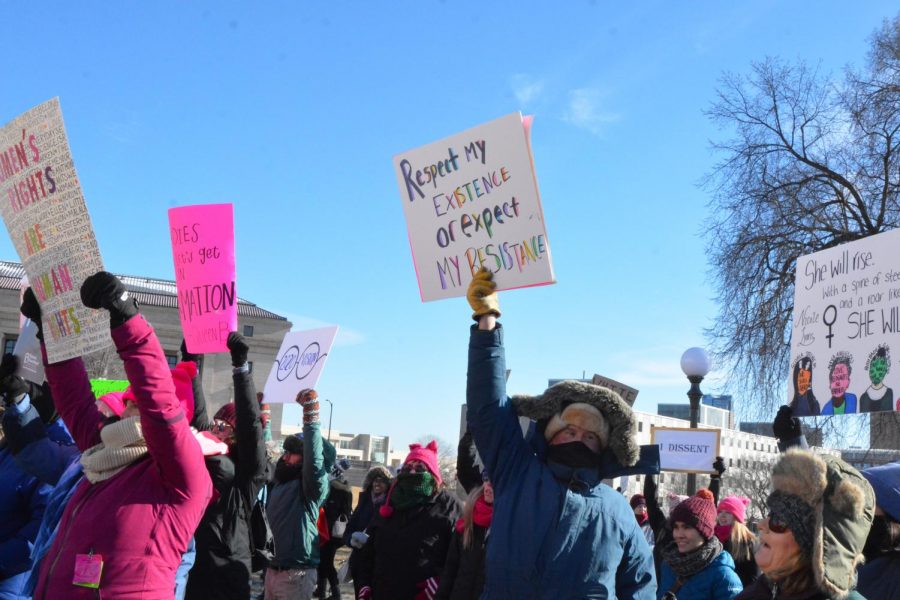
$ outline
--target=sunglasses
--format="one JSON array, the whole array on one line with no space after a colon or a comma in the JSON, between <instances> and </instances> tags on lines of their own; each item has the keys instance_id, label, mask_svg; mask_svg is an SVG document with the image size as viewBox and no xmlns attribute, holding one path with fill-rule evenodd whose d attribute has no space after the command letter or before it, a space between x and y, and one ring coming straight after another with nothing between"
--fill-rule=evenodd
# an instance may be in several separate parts
<instances>
[{"instance_id":1,"label":"sunglasses","mask_svg":"<svg viewBox=\"0 0 900 600\"><path fill-rule=\"evenodd\" d=\"M414 465L406 465L400 470L405 473L423 473L427 471L427 467L421 464Z\"/></svg>"},{"instance_id":2,"label":"sunglasses","mask_svg":"<svg viewBox=\"0 0 900 600\"><path fill-rule=\"evenodd\" d=\"M768 528L773 532L778 534L782 534L789 530L790 526L778 515L770 512L768 516Z\"/></svg>"},{"instance_id":3,"label":"sunglasses","mask_svg":"<svg viewBox=\"0 0 900 600\"><path fill-rule=\"evenodd\" d=\"M215 421L211 428L213 431L224 432L232 429L231 425L225 422L221 421Z\"/></svg>"}]
</instances>

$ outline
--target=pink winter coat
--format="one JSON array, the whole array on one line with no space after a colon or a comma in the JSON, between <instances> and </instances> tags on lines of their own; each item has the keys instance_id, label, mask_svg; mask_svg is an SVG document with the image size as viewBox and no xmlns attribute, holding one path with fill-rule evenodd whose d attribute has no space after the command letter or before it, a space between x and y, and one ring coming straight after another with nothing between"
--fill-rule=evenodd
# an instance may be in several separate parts
<instances>
[{"instance_id":1,"label":"pink winter coat","mask_svg":"<svg viewBox=\"0 0 900 600\"><path fill-rule=\"evenodd\" d=\"M192 434L175 392L173 381L164 353L149 323L139 314L112 331L112 337L137 400L143 433L149 454L107 480L92 484L83 479L72 496L62 516L56 538L42 564L34 598L42 600L104 598L152 600L173 597L176 570L211 497L212 487L198 443ZM81 358L77 358L46 366L46 374L57 409L82 452L99 443L103 417L97 408ZM88 554L101 555L104 564L99 591L72 585L76 554Z\"/></svg>"}]
</instances>

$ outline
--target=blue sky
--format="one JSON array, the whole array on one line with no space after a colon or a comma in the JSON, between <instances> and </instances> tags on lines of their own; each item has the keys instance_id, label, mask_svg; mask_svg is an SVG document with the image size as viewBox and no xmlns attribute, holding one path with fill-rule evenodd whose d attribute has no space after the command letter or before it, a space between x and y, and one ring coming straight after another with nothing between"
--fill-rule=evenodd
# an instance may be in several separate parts
<instances>
[{"instance_id":1,"label":"blue sky","mask_svg":"<svg viewBox=\"0 0 900 600\"><path fill-rule=\"evenodd\" d=\"M54 96L60 97L75 162L108 270L174 278L165 210L182 204L234 202L239 294L292 320L298 328L337 323L342 329L318 388L335 403L335 429L391 434L397 448L428 432L455 441L464 394L469 311L464 299L420 303L391 156L518 110L535 116L532 145L558 284L502 294L511 393L540 393L549 378L602 374L641 389L636 408L653 412L659 402L683 401L688 385L677 364L684 348L704 343L702 332L716 312L701 232L709 195L696 185L715 160L707 141L721 135L702 114L723 71L748 72L751 61L769 55L819 62L828 71L863 62L869 34L897 10L894 2L743 3L575 2L422 2L118 3L3 3L4 89L0 99L0 123ZM15 260L15 249L4 236L0 256Z\"/></svg>"}]
</instances>

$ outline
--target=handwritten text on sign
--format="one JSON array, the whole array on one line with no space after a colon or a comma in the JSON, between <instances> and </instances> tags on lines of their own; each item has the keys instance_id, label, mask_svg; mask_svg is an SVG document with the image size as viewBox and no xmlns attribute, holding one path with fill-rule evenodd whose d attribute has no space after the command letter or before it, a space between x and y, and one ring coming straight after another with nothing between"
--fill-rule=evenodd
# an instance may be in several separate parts
<instances>
[{"instance_id":1,"label":"handwritten text on sign","mask_svg":"<svg viewBox=\"0 0 900 600\"><path fill-rule=\"evenodd\" d=\"M19 116L0 130L0 211L42 309L44 338L49 361L53 363L102 349L110 344L107 314L88 309L81 303L79 289L85 278L104 268L70 152L58 99L52 99Z\"/></svg>"},{"instance_id":2,"label":"handwritten text on sign","mask_svg":"<svg viewBox=\"0 0 900 600\"><path fill-rule=\"evenodd\" d=\"M651 431L651 444L659 444L660 454L661 470L682 472L707 473L715 472L712 466L719 454L721 430L717 429L700 429L653 427Z\"/></svg>"},{"instance_id":3,"label":"handwritten text on sign","mask_svg":"<svg viewBox=\"0 0 900 600\"><path fill-rule=\"evenodd\" d=\"M464 295L472 275L482 266L493 271L500 290L553 283L553 275L549 245L526 132L521 114L515 113L423 147L395 156L394 164L408 227L410 241L422 299L426 301Z\"/></svg>"},{"instance_id":4,"label":"handwritten text on sign","mask_svg":"<svg viewBox=\"0 0 900 600\"><path fill-rule=\"evenodd\" d=\"M788 401L796 416L833 415L900 410L897 391L900 381L900 370L897 366L897 357L900 352L900 228L798 258L796 271L790 369L788 376Z\"/></svg>"},{"instance_id":5,"label":"handwritten text on sign","mask_svg":"<svg viewBox=\"0 0 900 600\"><path fill-rule=\"evenodd\" d=\"M233 209L231 203L180 207L168 210L177 288L179 313L188 350L195 354L227 351L226 341L230 332L237 330L237 297L236 290Z\"/></svg>"},{"instance_id":6,"label":"handwritten text on sign","mask_svg":"<svg viewBox=\"0 0 900 600\"><path fill-rule=\"evenodd\" d=\"M267 402L274 403L293 403L299 391L306 388L315 388L337 333L338 326L324 328L297 332L288 332L284 338L266 382L264 394Z\"/></svg>"}]
</instances>

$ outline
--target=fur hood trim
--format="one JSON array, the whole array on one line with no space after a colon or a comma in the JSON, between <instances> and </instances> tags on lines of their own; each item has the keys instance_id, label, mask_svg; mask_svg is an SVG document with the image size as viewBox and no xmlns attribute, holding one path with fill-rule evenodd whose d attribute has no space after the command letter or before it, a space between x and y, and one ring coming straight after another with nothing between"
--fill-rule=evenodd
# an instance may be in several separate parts
<instances>
[{"instance_id":1,"label":"fur hood trim","mask_svg":"<svg viewBox=\"0 0 900 600\"><path fill-rule=\"evenodd\" d=\"M609 448L622 466L629 467L634 465L639 457L639 448L636 441L636 420L630 407L618 394L606 388L591 384L569 380L560 382L549 388L543 394L536 396L515 395L510 400L518 414L544 424L570 404L583 403L594 407L599 411L609 426Z\"/></svg>"},{"instance_id":2,"label":"fur hood trim","mask_svg":"<svg viewBox=\"0 0 900 600\"><path fill-rule=\"evenodd\" d=\"M810 553L814 577L821 590L836 598L845 598L855 586L857 566L864 561L862 552L874 514L875 498L871 485L857 470L839 458L828 455L816 455L806 450L791 449L784 454L774 468L772 478L775 489L796 496L813 508L815 519L813 546Z\"/></svg>"},{"instance_id":3,"label":"fur hood trim","mask_svg":"<svg viewBox=\"0 0 900 600\"><path fill-rule=\"evenodd\" d=\"M363 490L369 490L375 478L380 477L386 480L389 486L393 479L391 473L385 466L377 465L369 469L364 479L363 486Z\"/></svg>"}]
</instances>

